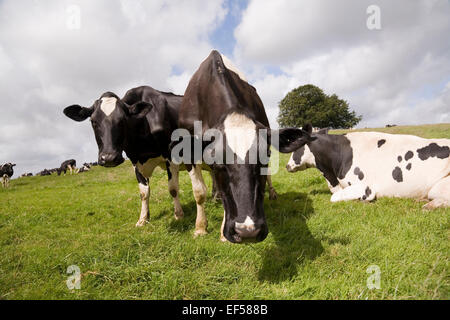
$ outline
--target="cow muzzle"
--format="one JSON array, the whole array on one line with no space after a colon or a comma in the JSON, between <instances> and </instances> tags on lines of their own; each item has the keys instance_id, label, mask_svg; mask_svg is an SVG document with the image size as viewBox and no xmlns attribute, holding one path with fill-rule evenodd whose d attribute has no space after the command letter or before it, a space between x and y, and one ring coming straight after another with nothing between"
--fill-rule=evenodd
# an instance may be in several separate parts
<instances>
[{"instance_id":1,"label":"cow muzzle","mask_svg":"<svg viewBox=\"0 0 450 320\"><path fill-rule=\"evenodd\" d=\"M226 232L224 230L224 235L230 242L239 244L244 243L255 242L259 242L263 241L266 237L268 233L268 229L266 223L256 223L248 216L244 222L235 222L230 225L235 225Z\"/></svg>"},{"instance_id":2,"label":"cow muzzle","mask_svg":"<svg viewBox=\"0 0 450 320\"><path fill-rule=\"evenodd\" d=\"M115 167L123 163L124 162L124 158L123 158L121 153L103 153L99 155L98 164L105 167Z\"/></svg>"}]
</instances>

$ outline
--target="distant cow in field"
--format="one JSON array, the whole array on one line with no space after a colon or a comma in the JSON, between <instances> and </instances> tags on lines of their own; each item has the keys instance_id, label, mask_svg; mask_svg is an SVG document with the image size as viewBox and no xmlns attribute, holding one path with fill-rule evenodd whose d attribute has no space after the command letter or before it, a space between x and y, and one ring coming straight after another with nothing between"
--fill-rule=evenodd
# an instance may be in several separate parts
<instances>
[{"instance_id":1,"label":"distant cow in field","mask_svg":"<svg viewBox=\"0 0 450 320\"><path fill-rule=\"evenodd\" d=\"M14 173L13 167L17 164L7 163L1 166L0 167L0 177L2 184L3 187L5 188L9 186L9 182Z\"/></svg>"},{"instance_id":2,"label":"distant cow in field","mask_svg":"<svg viewBox=\"0 0 450 320\"><path fill-rule=\"evenodd\" d=\"M26 177L30 177L34 175L31 173L25 173L20 176L21 178Z\"/></svg>"},{"instance_id":3,"label":"distant cow in field","mask_svg":"<svg viewBox=\"0 0 450 320\"><path fill-rule=\"evenodd\" d=\"M66 173L68 169L71 175L72 174L75 172L76 168L76 160L73 159L67 160L62 163L59 169L57 169L58 177L63 172L65 176Z\"/></svg>"},{"instance_id":4,"label":"distant cow in field","mask_svg":"<svg viewBox=\"0 0 450 320\"><path fill-rule=\"evenodd\" d=\"M398 197L426 199L431 200L423 208L428 209L450 206L450 139L425 139L410 135L396 135L374 132L356 132L343 135L330 135L323 132L311 135L316 139L293 153L287 165L287 171L293 172L313 167L319 169L327 180L330 189L333 194L331 198L332 202L352 200L356 199L370 201L380 197ZM311 127L307 125L303 128L311 133Z\"/></svg>"},{"instance_id":5,"label":"distant cow in field","mask_svg":"<svg viewBox=\"0 0 450 320\"><path fill-rule=\"evenodd\" d=\"M77 173L81 173L85 172L90 171L91 167L91 165L87 163L85 163L82 165L84 166L76 170Z\"/></svg>"},{"instance_id":6,"label":"distant cow in field","mask_svg":"<svg viewBox=\"0 0 450 320\"><path fill-rule=\"evenodd\" d=\"M35 175L39 176L49 176L53 173L50 170L46 169L43 170Z\"/></svg>"}]
</instances>

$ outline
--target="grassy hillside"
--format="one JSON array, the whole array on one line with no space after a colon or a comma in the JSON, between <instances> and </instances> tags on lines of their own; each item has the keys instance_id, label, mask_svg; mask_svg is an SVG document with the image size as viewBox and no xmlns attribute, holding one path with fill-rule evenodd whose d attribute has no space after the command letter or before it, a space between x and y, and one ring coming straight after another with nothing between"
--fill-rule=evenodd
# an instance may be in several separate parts
<instances>
[{"instance_id":1,"label":"grassy hillside","mask_svg":"<svg viewBox=\"0 0 450 320\"><path fill-rule=\"evenodd\" d=\"M388 128L363 129L351 130L335 130L331 133L337 134L341 134L349 132L360 132L375 131L388 133L393 134L403 134L416 135L421 137L430 139L435 138L445 138L450 139L450 123L445 123L441 124L426 125L416 126L399 126Z\"/></svg>"},{"instance_id":2,"label":"grassy hillside","mask_svg":"<svg viewBox=\"0 0 450 320\"><path fill-rule=\"evenodd\" d=\"M21 178L12 181L9 189L0 189L0 299L335 299L450 299L448 266L450 249L449 234L450 209L422 211L422 203L409 199L381 199L373 203L350 202L332 204L326 182L316 169L292 175L283 169L290 155L281 155L280 171L272 178L279 197L277 201L270 201L266 194L265 207L270 233L265 241L257 244L235 245L219 242L219 235L223 212L222 205L209 198L206 207L209 223L209 235L194 240L195 205L187 172L181 173L180 194L186 217L181 221L174 221L172 201L168 192L166 173L158 169L151 182L150 224L143 228L135 228L141 206L138 189L129 161L114 169L98 168L80 175ZM427 137L450 137L450 124L418 127L396 127L385 131L399 133L414 133ZM81 290L69 291L66 285L67 267L76 264L82 272ZM381 271L381 289L368 290L366 283L370 274L365 271L372 265L377 265ZM205 178L210 191L211 181L206 172Z\"/></svg>"}]
</instances>

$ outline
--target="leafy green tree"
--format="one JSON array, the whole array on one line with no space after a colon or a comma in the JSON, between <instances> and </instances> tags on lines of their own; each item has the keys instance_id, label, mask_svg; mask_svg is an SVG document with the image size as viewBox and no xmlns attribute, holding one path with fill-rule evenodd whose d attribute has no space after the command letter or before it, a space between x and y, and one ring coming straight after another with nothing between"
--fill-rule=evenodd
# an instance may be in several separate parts
<instances>
[{"instance_id":1,"label":"leafy green tree","mask_svg":"<svg viewBox=\"0 0 450 320\"><path fill-rule=\"evenodd\" d=\"M280 127L301 127L307 123L311 123L314 127L318 127L322 128L329 127L337 129L344 129L353 127L362 120L362 116L357 116L354 111L349 111L349 106L347 101L340 99L336 94L330 95L326 95L323 90L314 85L308 84L297 88L288 93L284 99L279 104L280 114L279 112L278 121Z\"/></svg>"}]
</instances>

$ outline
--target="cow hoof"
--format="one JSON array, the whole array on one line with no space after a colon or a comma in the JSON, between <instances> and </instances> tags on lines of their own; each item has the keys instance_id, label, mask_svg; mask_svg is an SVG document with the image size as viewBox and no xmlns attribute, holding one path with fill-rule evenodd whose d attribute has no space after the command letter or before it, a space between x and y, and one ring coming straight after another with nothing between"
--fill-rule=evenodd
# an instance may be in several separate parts
<instances>
[{"instance_id":1,"label":"cow hoof","mask_svg":"<svg viewBox=\"0 0 450 320\"><path fill-rule=\"evenodd\" d=\"M269 199L271 200L275 200L279 197L278 196L275 190L274 189L270 189L272 190L269 190Z\"/></svg>"},{"instance_id":2,"label":"cow hoof","mask_svg":"<svg viewBox=\"0 0 450 320\"><path fill-rule=\"evenodd\" d=\"M180 212L176 212L174 213L174 217L176 221L182 220L184 217L184 212L182 211Z\"/></svg>"},{"instance_id":3,"label":"cow hoof","mask_svg":"<svg viewBox=\"0 0 450 320\"><path fill-rule=\"evenodd\" d=\"M145 220L140 220L136 223L136 227L142 227L146 225L149 221Z\"/></svg>"},{"instance_id":4,"label":"cow hoof","mask_svg":"<svg viewBox=\"0 0 450 320\"><path fill-rule=\"evenodd\" d=\"M220 237L220 241L224 243L229 242L222 234Z\"/></svg>"},{"instance_id":5,"label":"cow hoof","mask_svg":"<svg viewBox=\"0 0 450 320\"><path fill-rule=\"evenodd\" d=\"M208 234L206 230L196 230L194 233L194 238L195 238L206 235Z\"/></svg>"}]
</instances>

